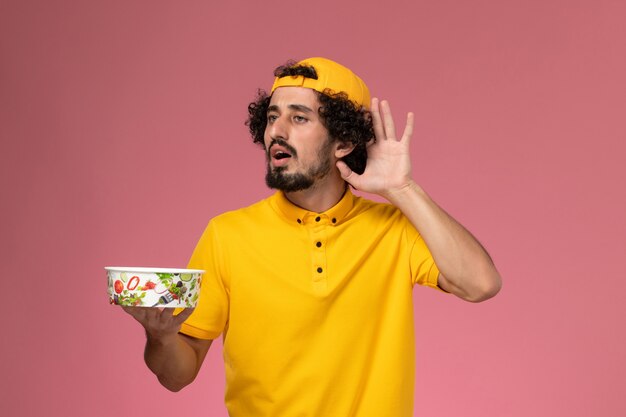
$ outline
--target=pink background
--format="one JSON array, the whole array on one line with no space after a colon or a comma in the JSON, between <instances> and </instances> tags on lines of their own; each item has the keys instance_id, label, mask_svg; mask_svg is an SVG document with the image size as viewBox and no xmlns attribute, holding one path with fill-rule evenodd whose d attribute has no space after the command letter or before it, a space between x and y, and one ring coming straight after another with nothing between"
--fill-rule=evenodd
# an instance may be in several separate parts
<instances>
[{"instance_id":1,"label":"pink background","mask_svg":"<svg viewBox=\"0 0 626 417\"><path fill-rule=\"evenodd\" d=\"M143 365L143 329L117 307L107 305L104 265L184 266L202 230L213 215L248 204L270 194L263 182L263 157L243 126L247 105L258 87L270 88L273 68L288 59L320 55L338 60L362 75L376 96L389 99L399 121L409 110L416 112L418 127L413 146L414 178L488 247L505 280L499 297L478 306L423 288L415 289L417 344L416 414L420 416L625 416L626 355L623 295L626 291L625 257L626 9L623 0L476 0L383 1L368 7L357 1L274 2L36 1L1 1L0 6L1 257L3 298L0 397L4 416L224 416L221 344L214 345L196 382L177 395L165 391Z\"/></svg>"}]
</instances>

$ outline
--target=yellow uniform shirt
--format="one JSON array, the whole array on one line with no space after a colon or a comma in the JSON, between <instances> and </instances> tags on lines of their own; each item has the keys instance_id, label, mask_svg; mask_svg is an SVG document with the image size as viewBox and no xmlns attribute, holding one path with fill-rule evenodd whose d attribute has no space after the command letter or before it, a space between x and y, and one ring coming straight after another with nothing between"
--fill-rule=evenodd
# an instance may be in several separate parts
<instances>
[{"instance_id":1,"label":"yellow uniform shirt","mask_svg":"<svg viewBox=\"0 0 626 417\"><path fill-rule=\"evenodd\" d=\"M348 190L340 202L324 213L309 212L291 204L281 192L246 208L224 214L212 219L194 251L189 267L207 270L203 280L199 305L180 331L196 338L213 339L223 333L226 376L226 405L231 417L321 417L400 417L412 415L415 361L412 288L415 283L436 287L439 272L428 249L418 233L401 212L392 205L372 202L355 196Z\"/></svg>"}]
</instances>

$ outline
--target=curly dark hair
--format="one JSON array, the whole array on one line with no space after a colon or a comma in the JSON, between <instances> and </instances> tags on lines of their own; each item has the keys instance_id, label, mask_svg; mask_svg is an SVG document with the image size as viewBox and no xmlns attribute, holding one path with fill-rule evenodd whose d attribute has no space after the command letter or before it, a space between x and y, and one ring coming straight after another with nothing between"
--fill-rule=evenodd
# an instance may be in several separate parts
<instances>
[{"instance_id":1,"label":"curly dark hair","mask_svg":"<svg viewBox=\"0 0 626 417\"><path fill-rule=\"evenodd\" d=\"M375 139L370 111L359 107L348 98L347 94L343 93L332 94L329 90L322 93L316 91L320 104L319 115L332 140L353 144L353 151L341 159L355 172L360 175L365 169L367 158L366 145ZM258 90L256 100L248 105L248 118L246 122L254 142L264 147L264 134L267 122L267 110L272 97L262 90ZM299 65L292 60L279 67L273 72L276 77L295 76L301 75L307 78L317 79L318 77L314 67Z\"/></svg>"}]
</instances>

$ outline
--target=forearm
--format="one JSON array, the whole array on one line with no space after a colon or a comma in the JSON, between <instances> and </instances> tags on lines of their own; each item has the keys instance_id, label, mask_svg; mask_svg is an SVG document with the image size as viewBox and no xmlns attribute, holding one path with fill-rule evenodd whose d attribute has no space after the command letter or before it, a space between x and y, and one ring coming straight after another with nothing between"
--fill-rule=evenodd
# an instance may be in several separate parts
<instances>
[{"instance_id":1,"label":"forearm","mask_svg":"<svg viewBox=\"0 0 626 417\"><path fill-rule=\"evenodd\" d=\"M469 301L480 301L490 298L499 291L501 284L501 279L491 259L486 251L474 237L460 224L437 205L418 185L411 181L407 186L399 190L387 192L385 196L390 202L400 209L419 232L430 250L441 274L442 288L451 292L460 297Z\"/></svg>"},{"instance_id":2,"label":"forearm","mask_svg":"<svg viewBox=\"0 0 626 417\"><path fill-rule=\"evenodd\" d=\"M144 355L144 359L148 367L157 377L163 386L172 391L179 391L194 380L197 374L199 366L201 362L193 348L185 341L184 336L177 334L172 334L159 338L151 337L148 333Z\"/></svg>"}]
</instances>

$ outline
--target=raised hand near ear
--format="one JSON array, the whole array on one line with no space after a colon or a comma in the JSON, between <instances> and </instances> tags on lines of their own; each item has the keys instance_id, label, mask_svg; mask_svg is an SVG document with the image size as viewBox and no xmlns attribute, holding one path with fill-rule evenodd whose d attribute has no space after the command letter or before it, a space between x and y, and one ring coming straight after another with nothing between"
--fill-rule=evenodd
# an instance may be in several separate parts
<instances>
[{"instance_id":1,"label":"raised hand near ear","mask_svg":"<svg viewBox=\"0 0 626 417\"><path fill-rule=\"evenodd\" d=\"M409 150L410 139L413 133L414 117L413 113L408 113L407 120L403 135L399 138L397 137L394 123L389 104L386 100L380 101L376 98L372 99L371 112L376 141L370 144L367 149L368 157L365 171L360 175L354 172L342 161L337 161L337 166L343 179L359 190L380 195L386 198L390 195L407 187L412 183L411 172L411 164Z\"/></svg>"}]
</instances>

